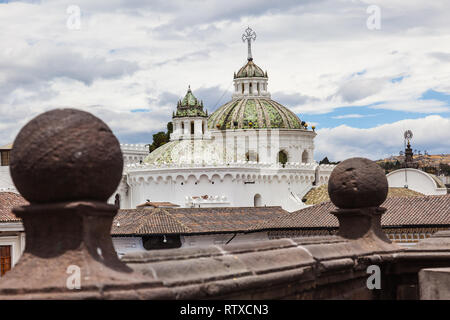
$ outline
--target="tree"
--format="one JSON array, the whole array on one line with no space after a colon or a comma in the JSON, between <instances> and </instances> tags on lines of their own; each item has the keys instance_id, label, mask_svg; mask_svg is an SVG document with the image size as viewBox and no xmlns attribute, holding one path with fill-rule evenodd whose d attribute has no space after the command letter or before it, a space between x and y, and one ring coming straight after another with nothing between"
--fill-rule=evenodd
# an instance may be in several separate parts
<instances>
[{"instance_id":1,"label":"tree","mask_svg":"<svg viewBox=\"0 0 450 320\"><path fill-rule=\"evenodd\" d=\"M391 171L396 170L401 168L401 164L397 159L394 163L394 161L387 161L377 162L380 166L381 167L384 169L386 174L390 172Z\"/></svg>"},{"instance_id":2,"label":"tree","mask_svg":"<svg viewBox=\"0 0 450 320\"><path fill-rule=\"evenodd\" d=\"M330 164L330 162L328 158L326 157L325 157L318 163L321 164Z\"/></svg>"},{"instance_id":3,"label":"tree","mask_svg":"<svg viewBox=\"0 0 450 320\"><path fill-rule=\"evenodd\" d=\"M173 126L172 122L168 122L166 128L167 128L167 132L160 131L155 134L153 134L153 140L152 144L149 145L149 151L151 152L153 151L159 147L170 141L170 135L173 131Z\"/></svg>"},{"instance_id":4,"label":"tree","mask_svg":"<svg viewBox=\"0 0 450 320\"><path fill-rule=\"evenodd\" d=\"M338 164L341 162L339 161L333 162L328 159L326 155L319 163L319 165L322 164Z\"/></svg>"},{"instance_id":5,"label":"tree","mask_svg":"<svg viewBox=\"0 0 450 320\"><path fill-rule=\"evenodd\" d=\"M441 162L439 165L440 173L445 175L446 176L450 176L450 165L446 164Z\"/></svg>"}]
</instances>

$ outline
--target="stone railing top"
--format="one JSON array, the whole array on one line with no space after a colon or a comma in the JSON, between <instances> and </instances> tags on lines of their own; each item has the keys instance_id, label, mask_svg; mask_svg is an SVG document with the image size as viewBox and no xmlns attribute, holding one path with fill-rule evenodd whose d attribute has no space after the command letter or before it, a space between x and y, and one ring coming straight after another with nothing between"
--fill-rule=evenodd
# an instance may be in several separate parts
<instances>
[{"instance_id":1,"label":"stone railing top","mask_svg":"<svg viewBox=\"0 0 450 320\"><path fill-rule=\"evenodd\" d=\"M71 109L58 109L44 113L30 121L17 135L11 157L11 174L17 189L31 204L12 210L22 220L26 235L26 245L24 253L15 267L0 279L0 299L134 299L233 298L298 298L305 297L329 298L336 297L336 291L342 292L344 283L350 286L347 291L356 298L374 295L365 285L367 265L393 263L401 259L406 264L412 259L418 259L418 253L409 252L390 242L381 229L381 216L386 210L380 206L387 196L387 181L382 169L369 159L353 158L342 162L332 171L328 186L331 200L339 208L332 213L339 219L339 236L261 241L226 245L153 251L126 255L121 262L114 250L110 233L112 222L118 208L105 202L117 187L122 175L123 160L119 143L105 123L88 113ZM450 244L438 252L440 261L450 263ZM339 289L325 295L319 289L334 282L341 283ZM364 284L354 291L355 279ZM258 164L241 163L250 168ZM428 246L435 250L436 241Z\"/></svg>"},{"instance_id":2,"label":"stone railing top","mask_svg":"<svg viewBox=\"0 0 450 320\"><path fill-rule=\"evenodd\" d=\"M119 208L105 203L117 187L122 177L123 159L119 143L109 127L102 121L89 113L73 109L56 109L42 114L33 119L24 126L16 137L11 155L11 176L18 190L31 205L14 208L13 212L23 221L26 237L25 250L17 265L0 279L0 300L5 297L18 298L91 298L96 299L122 295L129 298L147 297L145 289L162 286L153 279L137 274L119 260L114 250L110 233L112 222ZM73 272L77 277L71 283L69 277ZM81 287L76 283L82 283Z\"/></svg>"},{"instance_id":3,"label":"stone railing top","mask_svg":"<svg viewBox=\"0 0 450 320\"><path fill-rule=\"evenodd\" d=\"M303 284L305 292L312 282L317 285L324 279L331 281L331 276L337 273L341 274L341 281L354 278L357 273L364 274L366 269L370 265L392 260L393 254L402 250L375 245L370 239L359 241L350 241L337 236L273 240L215 246L152 251L126 254L122 259L134 270L147 275L156 275L156 279L171 288L178 299L233 298L245 296L249 299L277 299L293 296ZM285 290L254 290L257 288L270 287L275 289L278 285ZM248 292L249 297L242 292ZM289 285L296 282L295 286Z\"/></svg>"}]
</instances>

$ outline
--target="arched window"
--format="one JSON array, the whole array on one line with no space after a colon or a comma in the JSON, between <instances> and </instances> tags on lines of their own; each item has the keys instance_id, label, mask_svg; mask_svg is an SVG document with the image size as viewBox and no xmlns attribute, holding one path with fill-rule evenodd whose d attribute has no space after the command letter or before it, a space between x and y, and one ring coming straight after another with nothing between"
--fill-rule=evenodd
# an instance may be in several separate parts
<instances>
[{"instance_id":1,"label":"arched window","mask_svg":"<svg viewBox=\"0 0 450 320\"><path fill-rule=\"evenodd\" d=\"M283 166L283 168L286 163L287 163L288 157L286 152L282 150L278 154L278 162L282 164Z\"/></svg>"},{"instance_id":2,"label":"arched window","mask_svg":"<svg viewBox=\"0 0 450 320\"><path fill-rule=\"evenodd\" d=\"M260 93L260 85L258 81L257 86L257 90L259 96Z\"/></svg>"},{"instance_id":3,"label":"arched window","mask_svg":"<svg viewBox=\"0 0 450 320\"><path fill-rule=\"evenodd\" d=\"M308 153L305 149L302 154L302 163L307 163L308 161Z\"/></svg>"},{"instance_id":4,"label":"arched window","mask_svg":"<svg viewBox=\"0 0 450 320\"><path fill-rule=\"evenodd\" d=\"M194 134L194 121L191 121L191 132L189 133Z\"/></svg>"},{"instance_id":5,"label":"arched window","mask_svg":"<svg viewBox=\"0 0 450 320\"><path fill-rule=\"evenodd\" d=\"M262 199L260 194L255 194L254 199L254 207L258 207L262 206Z\"/></svg>"},{"instance_id":6,"label":"arched window","mask_svg":"<svg viewBox=\"0 0 450 320\"><path fill-rule=\"evenodd\" d=\"M244 92L244 83L242 83L242 95Z\"/></svg>"},{"instance_id":7,"label":"arched window","mask_svg":"<svg viewBox=\"0 0 450 320\"><path fill-rule=\"evenodd\" d=\"M121 195L117 194L115 196L115 203L114 201L116 207L120 208L120 196Z\"/></svg>"},{"instance_id":8,"label":"arched window","mask_svg":"<svg viewBox=\"0 0 450 320\"><path fill-rule=\"evenodd\" d=\"M253 90L252 89L252 83L249 83L249 94L252 94Z\"/></svg>"}]
</instances>

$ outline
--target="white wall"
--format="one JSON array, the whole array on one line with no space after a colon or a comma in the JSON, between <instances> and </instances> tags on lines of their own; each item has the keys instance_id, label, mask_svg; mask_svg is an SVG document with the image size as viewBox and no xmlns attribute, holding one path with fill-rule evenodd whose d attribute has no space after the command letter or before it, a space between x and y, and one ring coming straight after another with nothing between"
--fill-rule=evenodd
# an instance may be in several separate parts
<instances>
[{"instance_id":1,"label":"white wall","mask_svg":"<svg viewBox=\"0 0 450 320\"><path fill-rule=\"evenodd\" d=\"M10 175L9 166L0 166L0 192L10 191L13 192L17 192L17 191L12 180Z\"/></svg>"},{"instance_id":2,"label":"white wall","mask_svg":"<svg viewBox=\"0 0 450 320\"><path fill-rule=\"evenodd\" d=\"M215 245L225 245L228 241L230 245L231 244L264 240L268 240L268 232L256 232L252 233L244 234L239 232L236 236L232 233L222 234L196 235L188 236L181 236L182 247L195 247Z\"/></svg>"},{"instance_id":3,"label":"white wall","mask_svg":"<svg viewBox=\"0 0 450 320\"><path fill-rule=\"evenodd\" d=\"M227 243L231 244L264 240L268 240L268 232L255 232L246 234L240 233L235 236L233 233L221 234L191 235L180 236L181 243L181 247L197 247L215 245L223 245ZM148 251L143 246L141 237L112 237L114 247L117 253L120 257L127 253Z\"/></svg>"},{"instance_id":4,"label":"white wall","mask_svg":"<svg viewBox=\"0 0 450 320\"><path fill-rule=\"evenodd\" d=\"M119 256L120 257L127 253L143 251L146 251L143 246L141 237L112 237L113 244L114 248Z\"/></svg>"},{"instance_id":5,"label":"white wall","mask_svg":"<svg viewBox=\"0 0 450 320\"><path fill-rule=\"evenodd\" d=\"M389 187L405 187L407 185L409 189L419 192L425 195L442 195L447 193L447 188L439 188L433 178L425 172L420 170L411 168L401 169L393 171L386 175L388 182Z\"/></svg>"},{"instance_id":6,"label":"white wall","mask_svg":"<svg viewBox=\"0 0 450 320\"><path fill-rule=\"evenodd\" d=\"M308 155L306 163L310 163L314 162L314 144L313 140L316 135L315 132L298 129L299 130L289 129L232 129L230 130L211 130L211 134L216 143L223 149L227 162L240 161L245 161L247 152L252 151L258 154L259 162L264 163L278 163L278 151L285 151L288 157L288 162L302 163L302 154L306 151Z\"/></svg>"},{"instance_id":7,"label":"white wall","mask_svg":"<svg viewBox=\"0 0 450 320\"><path fill-rule=\"evenodd\" d=\"M293 211L306 207L300 199L312 186L315 179L317 185L328 183L328 178L334 166L319 166L313 161L315 132L303 130L269 129L238 129L234 130L211 130L212 140L201 140L193 158L192 151L183 149L191 146L188 139L181 141L172 149L175 154L171 157L177 163L132 165L125 168L123 180L109 201L113 204L115 193L120 195L122 209L133 208L149 199L153 201L168 201L183 207L189 206L186 202L186 197L207 195L227 198L228 206L237 207L254 206L254 195L261 194L261 206L282 206L285 210ZM288 163L283 167L278 162L278 154L281 150L287 153ZM257 154L259 158L245 159L248 153ZM307 159L302 159L306 151Z\"/></svg>"},{"instance_id":8,"label":"white wall","mask_svg":"<svg viewBox=\"0 0 450 320\"><path fill-rule=\"evenodd\" d=\"M225 166L166 168L149 168L143 167L128 171L128 179L131 186L127 189L125 185L127 179L123 179L117 191L125 201L121 201L121 208L133 208L149 199L153 201L168 201L186 208L186 196L225 196L231 207L254 207L254 195L261 194L261 206L282 206L285 210L292 211L300 209L306 206L299 199L310 189L315 178L315 164L306 164L288 165L284 168L270 165L265 166L252 163L250 164L232 164Z\"/></svg>"},{"instance_id":9,"label":"white wall","mask_svg":"<svg viewBox=\"0 0 450 320\"><path fill-rule=\"evenodd\" d=\"M23 231L23 227L22 223L18 222L12 222L10 223L0 223L0 232L8 232L8 235L0 235L0 246L11 246L11 255L12 267L18 262L25 248L25 235Z\"/></svg>"},{"instance_id":10,"label":"white wall","mask_svg":"<svg viewBox=\"0 0 450 320\"><path fill-rule=\"evenodd\" d=\"M139 162L144 160L147 155L148 157L149 151L149 149L143 144L120 144L121 150L123 155L124 165L134 163L139 163Z\"/></svg>"}]
</instances>

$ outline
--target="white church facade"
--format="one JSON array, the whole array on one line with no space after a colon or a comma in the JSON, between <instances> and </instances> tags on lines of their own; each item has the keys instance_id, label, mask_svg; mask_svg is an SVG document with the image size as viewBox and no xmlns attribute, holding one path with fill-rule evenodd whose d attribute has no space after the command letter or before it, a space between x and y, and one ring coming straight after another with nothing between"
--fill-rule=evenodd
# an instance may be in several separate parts
<instances>
[{"instance_id":1,"label":"white church facade","mask_svg":"<svg viewBox=\"0 0 450 320\"><path fill-rule=\"evenodd\" d=\"M308 129L308 125L294 113L271 98L268 88L268 74L253 62L250 44L252 32L249 28L244 36L249 48L247 62L234 76L234 92L230 100L209 116L204 110L202 101L196 98L190 88L183 99L177 103L177 108L172 117L173 129L169 142L150 153L144 160L125 166L122 180L117 191L110 201L120 203L120 208L133 208L148 200L174 203L182 207L223 206L281 206L290 212L305 207L301 199L313 186L327 183L334 165L318 165L314 160L314 139L316 135L315 128Z\"/></svg>"}]
</instances>

